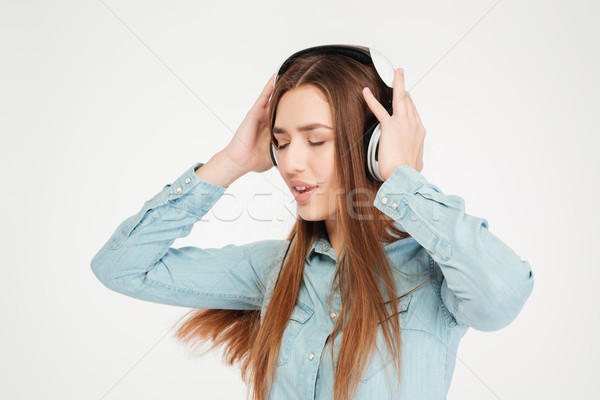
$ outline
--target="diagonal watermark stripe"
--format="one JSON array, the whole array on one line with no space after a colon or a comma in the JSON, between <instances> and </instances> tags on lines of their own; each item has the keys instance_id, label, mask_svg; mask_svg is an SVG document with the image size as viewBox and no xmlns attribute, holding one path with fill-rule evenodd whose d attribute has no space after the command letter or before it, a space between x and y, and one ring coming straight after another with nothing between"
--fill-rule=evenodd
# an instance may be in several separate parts
<instances>
[{"instance_id":1,"label":"diagonal watermark stripe","mask_svg":"<svg viewBox=\"0 0 600 400\"><path fill-rule=\"evenodd\" d=\"M215 117L224 126L251 151L258 157L259 156L247 143L237 136L236 136L234 131L210 108L206 102L202 100L182 78L154 51L146 43L123 19L119 17L113 9L108 6L104 0L99 0L111 13L114 17L118 19L121 23L131 34L135 36L138 41L174 76L194 97L204 105L206 109L212 113ZM282 190L264 176L264 174L258 174L265 180L289 199L292 195Z\"/></svg>"},{"instance_id":2,"label":"diagonal watermark stripe","mask_svg":"<svg viewBox=\"0 0 600 400\"><path fill-rule=\"evenodd\" d=\"M460 38L456 42L445 54L440 57L438 61L434 63L432 67L422 76L416 82L407 92L412 92L412 90L440 64L448 55L453 50L482 22L484 18L491 13L491 11L503 0L498 0L475 24ZM362 142L362 135L361 139L355 143L351 146L345 151L344 156L347 155L351 148L352 147L357 145ZM392 108L394 107L402 101L406 95L404 93L397 102L393 104Z\"/></svg>"},{"instance_id":3,"label":"diagonal watermark stripe","mask_svg":"<svg viewBox=\"0 0 600 400\"><path fill-rule=\"evenodd\" d=\"M501 400L497 393L495 393L489 385L464 361L459 357L456 351L445 341L437 334L435 329L418 314L420 313L414 313L410 315L416 317L427 329L441 344L459 360L461 364L465 366L469 371L474 376L499 400ZM363 259L355 252L349 248L346 247L346 249L350 250L355 256L361 260L361 262L365 263ZM379 280L385 284L382 277L378 276ZM423 286L421 284L411 291L415 290Z\"/></svg>"},{"instance_id":4,"label":"diagonal watermark stripe","mask_svg":"<svg viewBox=\"0 0 600 400\"><path fill-rule=\"evenodd\" d=\"M232 133L234 132L184 81L138 36L103 0L100 0L105 7L153 54L190 92L198 100ZM499 4L503 0L499 0L456 42L425 74L424 74L410 90L417 86L463 39ZM111 393L153 350L171 333L174 328L171 328L118 380L101 398L102 400ZM492 391L492 389L449 347L450 346L438 337L438 340L445 345L468 370L487 387L490 392L494 394L496 398L500 399L498 395ZM227 270L225 274L209 290L211 290L241 262L241 260ZM276 187L276 189L280 191L285 195L290 196ZM242 141L247 147L251 150L250 146ZM264 174L259 174L265 179ZM273 183L267 180L273 187Z\"/></svg>"},{"instance_id":5,"label":"diagonal watermark stripe","mask_svg":"<svg viewBox=\"0 0 600 400\"><path fill-rule=\"evenodd\" d=\"M173 326L158 339L155 344L150 347L129 369L125 374L124 374L111 386L109 390L104 393L100 399L101 400L105 399L137 366L167 337L168 337L177 326ZM212 291L230 272L242 262L246 258L240 258L240 260L227 269L221 278L210 288L206 291L208 292ZM198 308L199 302L188 308L194 309Z\"/></svg>"}]
</instances>

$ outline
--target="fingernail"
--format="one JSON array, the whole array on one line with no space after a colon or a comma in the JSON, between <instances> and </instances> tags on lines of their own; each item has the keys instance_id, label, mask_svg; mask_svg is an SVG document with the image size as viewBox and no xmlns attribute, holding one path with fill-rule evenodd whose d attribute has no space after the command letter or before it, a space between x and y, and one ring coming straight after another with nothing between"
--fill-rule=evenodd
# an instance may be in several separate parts
<instances>
[{"instance_id":1,"label":"fingernail","mask_svg":"<svg viewBox=\"0 0 600 400\"><path fill-rule=\"evenodd\" d=\"M404 72L403 68L399 68L400 73L403 77L404 76Z\"/></svg>"}]
</instances>

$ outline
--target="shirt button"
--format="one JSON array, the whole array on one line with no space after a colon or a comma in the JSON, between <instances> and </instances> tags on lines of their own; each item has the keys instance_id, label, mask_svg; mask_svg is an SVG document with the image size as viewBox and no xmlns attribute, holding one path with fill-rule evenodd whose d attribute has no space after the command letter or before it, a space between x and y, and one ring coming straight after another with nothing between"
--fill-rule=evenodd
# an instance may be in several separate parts
<instances>
[{"instance_id":1,"label":"shirt button","mask_svg":"<svg viewBox=\"0 0 600 400\"><path fill-rule=\"evenodd\" d=\"M388 203L388 199L387 197L383 197L382 200L381 200L384 205Z\"/></svg>"},{"instance_id":2,"label":"shirt button","mask_svg":"<svg viewBox=\"0 0 600 400\"><path fill-rule=\"evenodd\" d=\"M315 356L314 353L311 353L309 356L309 360L313 361L311 360L313 360Z\"/></svg>"},{"instance_id":3,"label":"shirt button","mask_svg":"<svg viewBox=\"0 0 600 400\"><path fill-rule=\"evenodd\" d=\"M397 203L393 203L392 205L392 209L395 210L397 209L398 204Z\"/></svg>"},{"instance_id":4,"label":"shirt button","mask_svg":"<svg viewBox=\"0 0 600 400\"><path fill-rule=\"evenodd\" d=\"M188 176L188 178L186 178L185 183L188 184L192 181L191 180Z\"/></svg>"},{"instance_id":5,"label":"shirt button","mask_svg":"<svg viewBox=\"0 0 600 400\"><path fill-rule=\"evenodd\" d=\"M176 190L176 192L181 192L182 190L181 186L180 188L179 186Z\"/></svg>"},{"instance_id":6,"label":"shirt button","mask_svg":"<svg viewBox=\"0 0 600 400\"><path fill-rule=\"evenodd\" d=\"M333 319L336 317L336 313L335 312L331 312L330 314L330 318Z\"/></svg>"}]
</instances>

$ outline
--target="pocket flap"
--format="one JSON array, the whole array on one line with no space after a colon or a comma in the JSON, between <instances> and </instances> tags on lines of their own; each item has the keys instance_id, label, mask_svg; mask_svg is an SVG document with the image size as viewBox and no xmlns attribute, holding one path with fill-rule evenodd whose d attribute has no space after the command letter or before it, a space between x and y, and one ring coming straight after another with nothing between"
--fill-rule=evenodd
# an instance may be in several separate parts
<instances>
[{"instance_id":1,"label":"pocket flap","mask_svg":"<svg viewBox=\"0 0 600 400\"><path fill-rule=\"evenodd\" d=\"M400 312L407 311L409 307L412 296L412 293L410 293L400 298L398 302L398 311Z\"/></svg>"},{"instance_id":2,"label":"pocket flap","mask_svg":"<svg viewBox=\"0 0 600 400\"><path fill-rule=\"evenodd\" d=\"M298 302L296 306L294 308L291 315L290 319L294 320L303 324L310 318L314 311L307 306L299 302Z\"/></svg>"}]
</instances>

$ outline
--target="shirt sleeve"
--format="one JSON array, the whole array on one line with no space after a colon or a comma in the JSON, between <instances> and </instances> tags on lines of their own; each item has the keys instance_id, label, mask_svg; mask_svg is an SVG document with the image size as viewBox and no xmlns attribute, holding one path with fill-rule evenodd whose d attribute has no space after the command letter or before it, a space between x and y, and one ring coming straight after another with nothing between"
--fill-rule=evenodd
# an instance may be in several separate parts
<instances>
[{"instance_id":1,"label":"shirt sleeve","mask_svg":"<svg viewBox=\"0 0 600 400\"><path fill-rule=\"evenodd\" d=\"M382 184L375 197L374 206L393 219L422 246L439 266L443 274L440 291L441 300L458 324L467 325L482 331L493 331L503 328L516 318L532 291L534 280L533 272L528 262L523 260L508 246L488 230L488 221L465 213L464 200L458 196L445 194L436 186L428 182L423 175L410 166L403 165L397 167L391 176Z\"/></svg>"},{"instance_id":2,"label":"shirt sleeve","mask_svg":"<svg viewBox=\"0 0 600 400\"><path fill-rule=\"evenodd\" d=\"M109 289L138 299L171 305L194 308L243 309L260 309L265 296L265 280L274 261L271 250L279 247L281 241L267 240L241 245L230 244L220 248L170 247L175 239L189 235L195 223L201 219L221 197L226 189L198 178L194 171L204 163L195 163L171 184L166 184L162 190L146 202L138 212L123 221L91 261L91 268L96 277Z\"/></svg>"}]
</instances>

